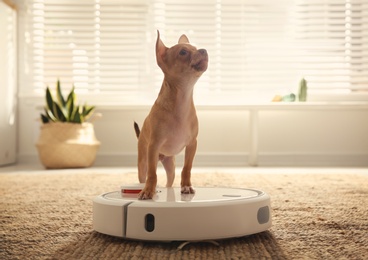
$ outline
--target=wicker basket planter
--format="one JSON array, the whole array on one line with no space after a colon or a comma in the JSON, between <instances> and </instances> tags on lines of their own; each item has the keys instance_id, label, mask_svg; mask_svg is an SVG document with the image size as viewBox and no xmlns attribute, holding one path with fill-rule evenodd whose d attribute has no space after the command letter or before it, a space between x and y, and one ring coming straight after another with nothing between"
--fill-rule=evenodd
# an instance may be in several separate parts
<instances>
[{"instance_id":1,"label":"wicker basket planter","mask_svg":"<svg viewBox=\"0 0 368 260\"><path fill-rule=\"evenodd\" d=\"M50 169L65 168L73 168L90 167L95 161L97 151L101 143L96 139L93 124L87 122L80 124L64 122L51 122L53 123L42 124L39 138L36 144L40 160L45 167Z\"/></svg>"}]
</instances>

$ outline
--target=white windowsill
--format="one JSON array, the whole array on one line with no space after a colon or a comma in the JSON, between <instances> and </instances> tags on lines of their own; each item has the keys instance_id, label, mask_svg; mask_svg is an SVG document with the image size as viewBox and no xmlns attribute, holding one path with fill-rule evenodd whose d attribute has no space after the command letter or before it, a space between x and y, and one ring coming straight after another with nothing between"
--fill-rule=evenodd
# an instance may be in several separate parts
<instances>
[{"instance_id":1,"label":"white windowsill","mask_svg":"<svg viewBox=\"0 0 368 260\"><path fill-rule=\"evenodd\" d=\"M342 108L347 109L364 109L368 108L368 94L358 94L356 95L334 95L326 96L310 95L308 102L271 102L272 97L259 98L255 99L250 97L226 95L214 95L202 97L196 96L194 97L195 104L198 109L219 109L230 110L239 109L250 110L254 109L259 110L280 110L327 109L338 109ZM151 107L157 96L142 95L136 94L96 93L94 94L78 94L78 103L82 104L86 103L102 109L146 109ZM41 107L44 105L44 96L31 94L19 94L20 101L32 106Z\"/></svg>"}]
</instances>

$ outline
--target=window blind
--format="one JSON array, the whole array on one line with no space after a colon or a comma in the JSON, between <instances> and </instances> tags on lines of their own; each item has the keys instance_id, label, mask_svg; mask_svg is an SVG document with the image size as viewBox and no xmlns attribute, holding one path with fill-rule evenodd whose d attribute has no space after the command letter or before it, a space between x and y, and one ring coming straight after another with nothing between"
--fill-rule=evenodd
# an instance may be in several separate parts
<instances>
[{"instance_id":1,"label":"window blind","mask_svg":"<svg viewBox=\"0 0 368 260\"><path fill-rule=\"evenodd\" d=\"M62 83L73 84L80 90L93 91L130 91L135 90L141 86L146 75L145 65L147 61L146 44L146 37L148 13L148 7L145 1L101 1L81 0L75 1L71 0L61 1L49 0L43 1L35 0L29 7L29 16L27 20L28 30L32 42L29 46L33 51L29 51L34 83L32 86L36 89L43 89L46 84L54 84L57 78L61 79Z\"/></svg>"},{"instance_id":2,"label":"window blind","mask_svg":"<svg viewBox=\"0 0 368 260\"><path fill-rule=\"evenodd\" d=\"M364 0L254 0L190 0L186 1L164 0L81 0L77 1L41 0L31 0L27 2L24 23L30 80L29 85L25 91L36 92L44 89L46 85L52 85L59 77L66 85L74 83L78 91L105 93L157 93L162 79L162 74L155 62L154 49L157 29L160 30L164 43L168 46L175 44L182 33L186 33L192 43L209 51L210 61L208 70L197 84L196 92L203 94L228 94L237 96L250 93L274 95L297 91L299 80L303 77L307 79L310 93L326 93L331 96L337 93L366 93L368 89L368 2Z\"/></svg>"}]
</instances>

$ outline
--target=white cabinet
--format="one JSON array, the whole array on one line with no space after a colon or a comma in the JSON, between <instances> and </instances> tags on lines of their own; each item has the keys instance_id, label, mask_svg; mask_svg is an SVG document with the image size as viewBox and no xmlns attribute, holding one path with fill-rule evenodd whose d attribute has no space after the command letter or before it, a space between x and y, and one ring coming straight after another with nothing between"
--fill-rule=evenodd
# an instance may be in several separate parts
<instances>
[{"instance_id":1,"label":"white cabinet","mask_svg":"<svg viewBox=\"0 0 368 260\"><path fill-rule=\"evenodd\" d=\"M14 163L16 160L16 92L17 86L16 80L17 76L16 69L16 55L17 51L16 46L16 12L14 8L4 3L4 1L0 1L0 165L4 165Z\"/></svg>"}]
</instances>

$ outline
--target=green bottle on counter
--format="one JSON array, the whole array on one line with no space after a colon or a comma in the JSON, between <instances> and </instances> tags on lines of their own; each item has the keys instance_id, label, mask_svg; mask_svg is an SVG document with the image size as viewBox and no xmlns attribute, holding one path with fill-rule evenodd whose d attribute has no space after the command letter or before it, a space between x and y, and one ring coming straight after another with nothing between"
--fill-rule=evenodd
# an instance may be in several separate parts
<instances>
[{"instance_id":1,"label":"green bottle on counter","mask_svg":"<svg viewBox=\"0 0 368 260\"><path fill-rule=\"evenodd\" d=\"M301 81L300 80L299 91L299 101L301 102L305 102L307 99L307 82L303 77Z\"/></svg>"}]
</instances>

